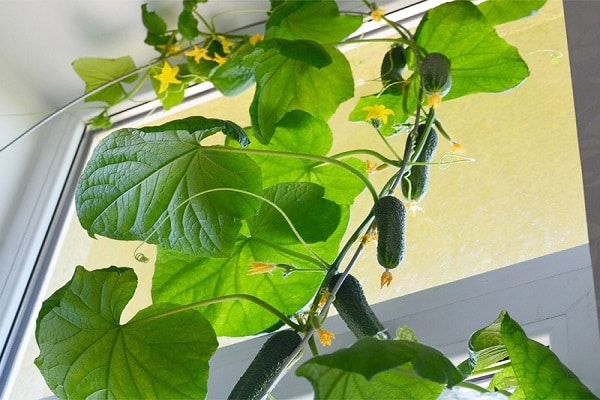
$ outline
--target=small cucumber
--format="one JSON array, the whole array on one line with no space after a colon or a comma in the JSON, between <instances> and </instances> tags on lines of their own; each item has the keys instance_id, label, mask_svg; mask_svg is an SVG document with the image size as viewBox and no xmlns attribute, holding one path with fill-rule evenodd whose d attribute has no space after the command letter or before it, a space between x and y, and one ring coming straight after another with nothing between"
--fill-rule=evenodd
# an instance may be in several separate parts
<instances>
[{"instance_id":1,"label":"small cucumber","mask_svg":"<svg viewBox=\"0 0 600 400\"><path fill-rule=\"evenodd\" d=\"M362 288L359 281L353 275L348 275L337 292L333 304L340 316L346 323L350 329L358 339L369 336L375 336L379 334L387 335L383 326L370 307L366 299ZM331 291L343 274L338 274L333 276L328 286Z\"/></svg>"},{"instance_id":2,"label":"small cucumber","mask_svg":"<svg viewBox=\"0 0 600 400\"><path fill-rule=\"evenodd\" d=\"M402 46L394 46L385 54L381 64L380 71L382 83L385 89L383 93L388 93L397 94L401 93L401 89L400 84L403 80L402 73L406 65L406 59L404 54L404 50Z\"/></svg>"},{"instance_id":3,"label":"small cucumber","mask_svg":"<svg viewBox=\"0 0 600 400\"><path fill-rule=\"evenodd\" d=\"M242 376L240 378L231 392L228 399L257 399L261 398L272 383L286 366L285 362L287 358L300 344L302 340L299 334L291 330L284 330L275 333L267 340Z\"/></svg>"},{"instance_id":4,"label":"small cucumber","mask_svg":"<svg viewBox=\"0 0 600 400\"><path fill-rule=\"evenodd\" d=\"M403 259L405 248L405 229L406 209L403 203L397 198L393 196L383 196L375 204L373 210L378 233L377 254L378 261L380 265L387 269L391 269L397 267Z\"/></svg>"},{"instance_id":5,"label":"small cucumber","mask_svg":"<svg viewBox=\"0 0 600 400\"><path fill-rule=\"evenodd\" d=\"M422 200L428 190L430 165L413 165L410 170L402 177L401 186L402 192L406 199L418 202ZM425 140L424 146L416 161L420 163L430 163L433 158L438 142L438 137L436 132L432 127L428 136ZM420 125L418 129L417 144L421 139L424 132L425 125Z\"/></svg>"},{"instance_id":6,"label":"small cucumber","mask_svg":"<svg viewBox=\"0 0 600 400\"><path fill-rule=\"evenodd\" d=\"M425 94L428 96L438 92L441 96L445 96L451 88L452 84L450 60L444 55L440 53L429 53L424 59L422 65L422 83Z\"/></svg>"}]
</instances>

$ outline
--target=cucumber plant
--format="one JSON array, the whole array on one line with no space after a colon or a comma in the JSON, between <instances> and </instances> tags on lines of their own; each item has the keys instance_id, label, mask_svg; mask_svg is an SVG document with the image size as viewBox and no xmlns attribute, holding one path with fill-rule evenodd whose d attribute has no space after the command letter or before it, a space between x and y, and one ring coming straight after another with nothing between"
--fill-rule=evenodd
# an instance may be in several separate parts
<instances>
[{"instance_id":1,"label":"cucumber plant","mask_svg":"<svg viewBox=\"0 0 600 400\"><path fill-rule=\"evenodd\" d=\"M199 398L207 396L209 361L217 347L217 337L258 335L288 326L270 337L232 391L229 398L264 398L306 347L315 355L296 372L310 380L318 397L432 398L454 385L473 386L464 380L472 373L492 366L517 380L517 390L532 393L556 390L530 378L539 371L569 382L568 388L552 394L581 397L592 395L558 360L522 368L528 361L520 355L531 343L505 312L495 324L503 328L495 332L512 364L495 365L477 354L457 369L441 352L412 340L391 338L370 308L359 281L350 274L364 248L377 236L378 261L384 268L381 287L392 284L392 269L399 265L406 250L406 207L395 193L399 184L409 201L424 197L438 134L450 138L434 115L442 100L480 92L503 92L515 87L530 74L518 51L499 37L489 21L504 10L508 0L487 0L503 6L480 8L471 2L455 1L428 10L414 33L388 18L376 4L365 0L363 14L340 12L336 1L272 1L263 32L247 35L220 33L216 21L203 15L201 0L183 1L176 28L169 29L167 21L144 4L141 8L147 43L159 53L147 66L136 68L130 57L76 60L73 68L85 80L90 100L106 103L90 125L109 127L111 107L132 97L148 81L166 110L182 102L187 86L208 80L226 96L235 96L254 86L254 95L248 107L250 127L208 116L193 116L157 126L120 129L109 134L95 149L78 182L75 198L77 216L86 232L119 240L138 240L158 247L152 286L152 304L122 324L121 313L133 294L138 279L130 268L111 268L89 271L79 265L72 279L45 301L37 319L36 337L41 353L35 361L51 390L60 398ZM374 138L386 144L389 155L370 148L331 154L333 127L327 122L341 103L353 98L355 78L340 45L352 43L370 46L373 40L351 37L368 20L391 26L394 35L386 39L390 50L381 55L381 91L359 99L349 118L372 126ZM332 303L359 339L353 347L320 357L315 337L328 346L333 339L326 318ZM375 157L391 173L383 186L377 188L367 175L366 157ZM367 215L354 216L353 200L365 189L373 203ZM486 45L486 55L469 51L472 36ZM396 149L390 137L406 135L404 149ZM363 221L345 236L350 215ZM449 41L440 35L453 31L468 32ZM455 72L467 69L480 78L477 82ZM206 138L222 134L220 145L209 144ZM487 68L500 59L506 64L503 70ZM132 258L148 261L141 248ZM550 350L534 347L541 360ZM532 2L528 14L544 4ZM510 388L499 385L495 388L507 392ZM131 90L123 83L136 83Z\"/></svg>"}]
</instances>

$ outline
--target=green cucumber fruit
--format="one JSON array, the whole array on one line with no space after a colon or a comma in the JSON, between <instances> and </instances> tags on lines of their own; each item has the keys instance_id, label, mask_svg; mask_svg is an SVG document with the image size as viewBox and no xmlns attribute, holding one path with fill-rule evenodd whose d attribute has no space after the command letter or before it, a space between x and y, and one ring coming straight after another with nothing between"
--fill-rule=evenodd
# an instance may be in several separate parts
<instances>
[{"instance_id":1,"label":"green cucumber fruit","mask_svg":"<svg viewBox=\"0 0 600 400\"><path fill-rule=\"evenodd\" d=\"M387 335L384 327L372 310L367 301L359 281L353 275L347 275L335 296L333 304L340 316L346 323L355 336L359 339L363 337L374 336L379 334ZM328 285L330 292L343 274L336 274L330 281Z\"/></svg>"},{"instance_id":2,"label":"green cucumber fruit","mask_svg":"<svg viewBox=\"0 0 600 400\"><path fill-rule=\"evenodd\" d=\"M377 227L378 236L377 251L377 258L380 265L387 269L395 268L399 265L403 258L405 250L405 229L406 209L403 203L397 198L393 196L383 196L375 204L373 210Z\"/></svg>"},{"instance_id":3,"label":"green cucumber fruit","mask_svg":"<svg viewBox=\"0 0 600 400\"><path fill-rule=\"evenodd\" d=\"M297 332L290 330L284 330L275 333L267 340L242 376L240 378L229 395L228 399L258 399L265 395L265 392L286 366L285 362L287 358L300 344L302 340L301 336Z\"/></svg>"},{"instance_id":4,"label":"green cucumber fruit","mask_svg":"<svg viewBox=\"0 0 600 400\"><path fill-rule=\"evenodd\" d=\"M406 199L418 202L424 197L428 189L429 183L429 179L430 165L413 165L409 172L405 173L401 181L401 186L402 192ZM433 158L438 142L438 137L435 130L431 128L428 136L425 140L423 149L415 161L421 163L430 163ZM417 144L419 143L424 132L425 126L421 124L418 128Z\"/></svg>"},{"instance_id":5,"label":"green cucumber fruit","mask_svg":"<svg viewBox=\"0 0 600 400\"><path fill-rule=\"evenodd\" d=\"M403 80L402 73L406 65L406 59L404 54L404 50L402 46L393 46L384 56L380 67L380 71L382 83L385 89L383 93L388 93L397 94L401 93L401 89L400 84Z\"/></svg>"},{"instance_id":6,"label":"green cucumber fruit","mask_svg":"<svg viewBox=\"0 0 600 400\"><path fill-rule=\"evenodd\" d=\"M429 53L424 59L422 65L422 84L425 94L429 96L434 93L438 93L444 96L449 92L452 84L450 60L444 55L440 53Z\"/></svg>"}]
</instances>

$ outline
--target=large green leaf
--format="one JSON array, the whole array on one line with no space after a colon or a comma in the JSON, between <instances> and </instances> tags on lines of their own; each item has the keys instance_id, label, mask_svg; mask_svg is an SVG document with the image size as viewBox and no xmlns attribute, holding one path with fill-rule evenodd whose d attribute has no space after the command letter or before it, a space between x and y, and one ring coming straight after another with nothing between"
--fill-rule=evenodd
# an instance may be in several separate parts
<instances>
[{"instance_id":1,"label":"large green leaf","mask_svg":"<svg viewBox=\"0 0 600 400\"><path fill-rule=\"evenodd\" d=\"M250 237L241 239L229 259L216 259L197 257L159 249L152 291L154 301L187 304L220 296L236 294L249 294L264 300L287 315L291 315L306 305L314 295L323 277L317 269L320 265L311 259L311 253L297 241L273 207L265 203L261 208L257 216L249 221ZM323 190L315 190L316 185L305 183L291 183L276 186L265 191L265 196L284 210L306 241L328 239L310 247L322 257L328 259L335 257L340 241L345 229L348 213L344 212L341 219L339 206L321 198ZM255 334L268 328L277 322L277 318L249 301L241 300L216 304L203 308L203 313L211 322L219 335L240 336ZM275 270L272 274L247 275L251 264L255 261L278 264L290 264L303 269L309 268L317 272L296 272L287 275L284 270Z\"/></svg>"},{"instance_id":2,"label":"large green leaf","mask_svg":"<svg viewBox=\"0 0 600 400\"><path fill-rule=\"evenodd\" d=\"M325 191L323 187L313 183L298 182L296 183L282 183L266 189L263 195L278 206L294 224L294 227L305 242L312 243L326 240L336 229L340 221L341 215L340 206L333 202L323 198ZM264 203L256 216L248 221L252 237L264 239L276 244L294 244L299 241L279 210L275 209L272 205Z\"/></svg>"},{"instance_id":3,"label":"large green leaf","mask_svg":"<svg viewBox=\"0 0 600 400\"><path fill-rule=\"evenodd\" d=\"M72 67L84 82L86 86L85 91L86 93L129 73L136 69L133 59L129 56L125 56L115 59L85 57L77 59L72 63ZM98 101L105 102L110 105L116 104L124 98L126 93L121 83L117 82L98 92L85 98L85 102ZM137 79L137 75L133 75L123 79L123 82L131 83Z\"/></svg>"},{"instance_id":4,"label":"large green leaf","mask_svg":"<svg viewBox=\"0 0 600 400\"><path fill-rule=\"evenodd\" d=\"M339 204L351 205L354 200L364 189L364 183L354 174L338 165L300 158L280 156L270 153L265 155L252 154L251 157L260 165L263 172L263 183L265 187L284 182L314 182L326 188L324 197ZM264 145L255 140L249 145L249 149L280 151L288 153L298 153L311 155L324 156L330 151L333 140L333 135L328 124L304 112L296 110L288 113L280 120L275 129L275 133L268 145ZM366 174L365 162L355 158L346 158L341 160L362 174ZM253 131L248 133L253 136Z\"/></svg>"},{"instance_id":5,"label":"large green leaf","mask_svg":"<svg viewBox=\"0 0 600 400\"><path fill-rule=\"evenodd\" d=\"M443 4L428 11L420 23L415 36L417 43L429 52L441 52L451 60L452 87L445 99L457 98L468 94L480 92L500 92L508 90L516 86L529 76L528 66L520 56L517 49L509 44L497 34L494 28L474 4L467 1L456 1Z\"/></svg>"},{"instance_id":6,"label":"large green leaf","mask_svg":"<svg viewBox=\"0 0 600 400\"><path fill-rule=\"evenodd\" d=\"M286 41L286 46L270 47L267 43L261 44L264 48L258 47L246 63L254 69L257 86L254 98L250 110L252 124L256 137L263 143L268 143L273 135L277 124L290 110L302 110L326 122L342 102L352 97L354 85L351 71L347 60L336 48L323 49L331 58L331 63L321 68L315 66L318 61L315 57L316 53L312 51L295 52L294 47L305 48L306 42ZM281 44L281 39L276 40Z\"/></svg>"},{"instance_id":7,"label":"large green leaf","mask_svg":"<svg viewBox=\"0 0 600 400\"><path fill-rule=\"evenodd\" d=\"M71 280L44 302L37 320L36 339L41 352L35 362L52 391L60 398L85 398L104 399L127 398L201 398L206 396L209 366L208 362L218 345L214 331L208 322L198 311L190 310L176 313L174 305L156 304L137 313L135 317L124 324L120 324L121 313L133 295L138 280L131 269L114 267L89 272L80 266L76 270Z\"/></svg>"},{"instance_id":8,"label":"large green leaf","mask_svg":"<svg viewBox=\"0 0 600 400\"><path fill-rule=\"evenodd\" d=\"M598 398L585 386L573 372L569 370L549 348L527 337L523 329L506 313L502 313L501 332L503 343L507 348L511 361L512 367L520 388L527 399L594 399Z\"/></svg>"},{"instance_id":9,"label":"large green leaf","mask_svg":"<svg viewBox=\"0 0 600 400\"><path fill-rule=\"evenodd\" d=\"M361 26L362 22L362 17L358 15L341 15L335 1L331 0L303 2L295 1L288 1L275 8L270 16L266 26L266 38L305 39L312 40L322 43L333 43L341 41Z\"/></svg>"},{"instance_id":10,"label":"large green leaf","mask_svg":"<svg viewBox=\"0 0 600 400\"><path fill-rule=\"evenodd\" d=\"M225 189L240 190L257 194L261 192L260 168L248 156L238 153L232 154L220 146L203 146L199 141L218 131L235 131L229 123L217 120L195 119L200 122L194 130L177 129L164 131L155 128L118 130L106 137L94 151L78 183L75 196L77 213L82 225L92 236L96 234L120 240L142 240L187 253L216 257L228 256L232 251L243 219L253 216L260 206L259 200L246 194Z\"/></svg>"},{"instance_id":11,"label":"large green leaf","mask_svg":"<svg viewBox=\"0 0 600 400\"><path fill-rule=\"evenodd\" d=\"M496 25L534 15L546 2L546 0L528 0L524 1L504 0L487 0L478 5L478 7L485 16L489 23Z\"/></svg>"},{"instance_id":12,"label":"large green leaf","mask_svg":"<svg viewBox=\"0 0 600 400\"><path fill-rule=\"evenodd\" d=\"M260 298L287 315L291 315L305 306L315 294L323 277L323 273L315 272L293 273L286 276L282 270L275 270L272 274L247 275L251 263L258 260L266 262L293 264L299 266L315 267L302 258L295 257L265 241L254 239L247 239L239 242L231 256L226 259L201 258L159 248L152 288L152 294L154 301L188 304L221 296L239 294L248 294ZM211 323L219 336L244 336L256 334L269 328L279 321L277 317L248 300L233 300L200 308L202 312ZM291 248L299 250L297 246Z\"/></svg>"},{"instance_id":13,"label":"large green leaf","mask_svg":"<svg viewBox=\"0 0 600 400\"><path fill-rule=\"evenodd\" d=\"M418 399L436 399L446 385L452 386L462 381L463 376L443 354L432 348L416 342L400 340L381 340L373 338L363 338L349 348L336 351L331 354L315 357L298 368L297 375L306 377L312 384L318 399L359 398Z\"/></svg>"}]
</instances>

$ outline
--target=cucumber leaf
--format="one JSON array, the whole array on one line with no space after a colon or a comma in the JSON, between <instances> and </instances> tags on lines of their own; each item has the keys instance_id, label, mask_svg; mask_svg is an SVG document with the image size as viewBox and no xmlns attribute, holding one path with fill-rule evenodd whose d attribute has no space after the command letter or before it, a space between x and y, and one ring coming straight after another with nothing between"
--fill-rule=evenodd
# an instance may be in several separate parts
<instances>
[{"instance_id":1,"label":"cucumber leaf","mask_svg":"<svg viewBox=\"0 0 600 400\"><path fill-rule=\"evenodd\" d=\"M272 207L264 205L258 215L248 223L251 236L240 238L230 258L222 259L196 257L159 248L152 288L153 301L187 304L220 296L244 293L260 298L287 315L297 312L311 300L323 279L323 274L318 271L320 265L313 260L305 247L297 243L285 243L279 235L282 231L281 226L275 225L275 221L281 222L278 215L272 213ZM291 208L304 209L304 215L290 212L289 217L305 237L316 239L324 232L332 232L326 241L311 244L311 248L325 259L332 259L336 256L340 242L345 230L348 213L346 207L342 208L342 217L338 218L340 210L316 195L313 183L281 184L265 191L265 196L287 211ZM252 335L263 331L278 322L277 318L260 307L246 300L235 300L207 306L202 311L219 335L232 336ZM302 269L311 268L314 272L294 272L287 274L285 270L276 268L273 272L256 275L248 275L251 264L257 262L290 264ZM311 227L303 220L313 221L318 215L323 219L318 226ZM329 205L325 207L318 205L324 202Z\"/></svg>"},{"instance_id":2,"label":"cucumber leaf","mask_svg":"<svg viewBox=\"0 0 600 400\"><path fill-rule=\"evenodd\" d=\"M246 90L255 82L253 70L244 64L245 57L252 53L255 47L248 43L238 47L229 57L226 63L218 67L210 77L211 82L224 96L236 96Z\"/></svg>"},{"instance_id":3,"label":"cucumber leaf","mask_svg":"<svg viewBox=\"0 0 600 400\"><path fill-rule=\"evenodd\" d=\"M503 343L508 351L510 357L513 370L519 385L519 389L523 392L525 398L597 399L595 395L585 386L573 372L569 370L549 348L527 337L522 328L503 311L500 330Z\"/></svg>"},{"instance_id":4,"label":"cucumber leaf","mask_svg":"<svg viewBox=\"0 0 600 400\"><path fill-rule=\"evenodd\" d=\"M198 22L193 13L193 10L184 8L184 9L180 14L178 18L178 29L182 36L186 39L192 41L197 37L200 33L197 27Z\"/></svg>"},{"instance_id":5,"label":"cucumber leaf","mask_svg":"<svg viewBox=\"0 0 600 400\"><path fill-rule=\"evenodd\" d=\"M281 38L293 40L304 39L314 40L320 43L328 43L341 41L359 28L362 23L362 17L358 15L346 15L340 14L339 9L335 1L331 0L313 1L308 2L288 1L275 8L270 16L266 26L266 39Z\"/></svg>"},{"instance_id":6,"label":"cucumber leaf","mask_svg":"<svg viewBox=\"0 0 600 400\"><path fill-rule=\"evenodd\" d=\"M156 304L138 312L128 323L120 324L121 313L133 295L137 284L137 279L132 269L112 267L103 270L87 271L79 265L70 281L44 302L37 320L36 340L40 348L40 353L35 362L51 390L60 398L202 398L206 396L209 366L208 362L218 345L214 331L208 322L199 312L192 310L173 313L177 306L165 304Z\"/></svg>"},{"instance_id":7,"label":"cucumber leaf","mask_svg":"<svg viewBox=\"0 0 600 400\"><path fill-rule=\"evenodd\" d=\"M529 70L526 64L519 54L517 49L498 36L497 32L475 5L467 1L457 1L443 4L428 11L420 23L415 34L415 41L429 52L438 52L447 56L451 61L452 88L444 99L446 100L480 92L501 92L514 88L529 76Z\"/></svg>"},{"instance_id":8,"label":"cucumber leaf","mask_svg":"<svg viewBox=\"0 0 600 400\"><path fill-rule=\"evenodd\" d=\"M500 314L500 316L490 325L477 331L471 335L468 343L469 357L466 361L460 364L459 368L463 373L466 376L491 366L505 359L509 356L507 350L503 344L500 330L502 321L504 314Z\"/></svg>"},{"instance_id":9,"label":"cucumber leaf","mask_svg":"<svg viewBox=\"0 0 600 400\"><path fill-rule=\"evenodd\" d=\"M463 376L444 355L437 350L416 342L400 340L381 340L369 337L361 339L349 348L340 350L330 354L315 357L299 367L296 374L308 378L316 392L316 398L328 399L343 398L427 399L436 399L446 386L452 386L462 381Z\"/></svg>"},{"instance_id":10,"label":"cucumber leaf","mask_svg":"<svg viewBox=\"0 0 600 400\"><path fill-rule=\"evenodd\" d=\"M167 33L167 25L163 18L155 12L148 10L148 4L144 4L141 6L142 14L142 22L147 31L146 37L144 41L145 43L154 47L155 49L159 50L159 46L168 44L171 39L170 34Z\"/></svg>"},{"instance_id":11,"label":"cucumber leaf","mask_svg":"<svg viewBox=\"0 0 600 400\"><path fill-rule=\"evenodd\" d=\"M325 187L324 197L339 204L351 205L356 197L364 190L364 184L356 175L337 165L299 158L283 157L272 154L264 155L250 155L260 166L263 172L263 183L265 187L284 182L313 182ZM267 146L254 139L248 149L279 151L326 156L331 148L333 141L332 131L327 123L304 112L296 110L288 113L280 120L275 129L273 138ZM342 160L362 174L366 174L365 162L355 158L346 158ZM254 136L253 131L249 130L249 135Z\"/></svg>"},{"instance_id":12,"label":"cucumber leaf","mask_svg":"<svg viewBox=\"0 0 600 400\"><path fill-rule=\"evenodd\" d=\"M267 188L264 192L264 196L278 206L293 223L295 228L305 242L310 243L324 241L335 232L341 217L341 209L336 203L323 198L325 188L313 183L300 182L296 183L283 183ZM279 211L269 204L263 203L257 215L248 221L249 226L252 237L268 240L273 243L285 245L298 243L298 239L287 222Z\"/></svg>"},{"instance_id":13,"label":"cucumber leaf","mask_svg":"<svg viewBox=\"0 0 600 400\"><path fill-rule=\"evenodd\" d=\"M531 0L523 1L501 0L486 0L478 5L479 9L486 18L489 23L493 25L497 25L534 15L546 2L548 0Z\"/></svg>"},{"instance_id":14,"label":"cucumber leaf","mask_svg":"<svg viewBox=\"0 0 600 400\"><path fill-rule=\"evenodd\" d=\"M129 56L126 56L115 59L85 57L75 60L71 65L80 78L84 81L86 86L85 91L87 93L126 74L136 69L133 59ZM109 105L115 105L125 98L126 93L121 83L117 82L98 92L85 98L85 102L99 101L107 103ZM137 79L137 75L133 75L123 79L123 82L131 83Z\"/></svg>"},{"instance_id":15,"label":"cucumber leaf","mask_svg":"<svg viewBox=\"0 0 600 400\"><path fill-rule=\"evenodd\" d=\"M278 47L268 43L274 39L261 42L251 56L246 59L247 65L254 70L257 86L250 110L253 130L259 141L266 144L271 140L277 124L289 111L302 110L325 122L333 114L341 103L353 96L354 87L351 69L345 56L334 48L322 48L316 42L300 41L286 41L284 46L282 40L277 38ZM322 61L319 55L321 51L325 51L331 59L331 63L320 68Z\"/></svg>"},{"instance_id":16,"label":"cucumber leaf","mask_svg":"<svg viewBox=\"0 0 600 400\"><path fill-rule=\"evenodd\" d=\"M246 155L228 152L222 146L202 146L200 140L219 131L241 136L235 140L242 140L240 130L230 123L218 120L195 118L198 126L182 129L162 130L153 127L139 130L126 128L113 132L103 140L94 151L78 183L75 196L77 214L82 225L92 237L97 234L119 240L141 240L175 250L203 256L224 257L231 254L241 226L241 220L254 216L260 205L259 200L246 194L232 191L217 191L222 188L261 194L260 167Z\"/></svg>"}]
</instances>

